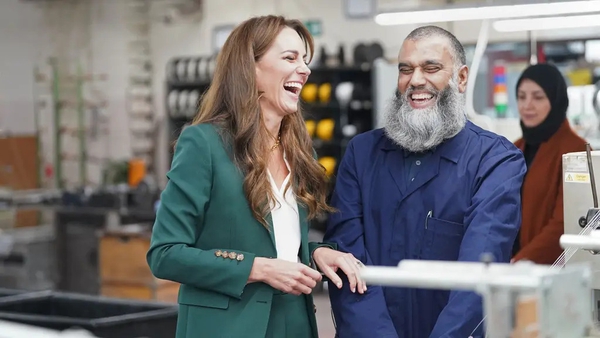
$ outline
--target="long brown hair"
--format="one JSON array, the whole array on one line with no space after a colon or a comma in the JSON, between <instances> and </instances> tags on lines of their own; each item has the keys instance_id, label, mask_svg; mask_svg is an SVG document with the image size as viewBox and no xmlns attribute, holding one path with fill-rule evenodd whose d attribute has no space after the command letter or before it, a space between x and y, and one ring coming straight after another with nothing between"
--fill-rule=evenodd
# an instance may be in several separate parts
<instances>
[{"instance_id":1,"label":"long brown hair","mask_svg":"<svg viewBox=\"0 0 600 338\"><path fill-rule=\"evenodd\" d=\"M289 27L295 30L303 40L311 59L314 51L314 42L307 28L299 20L288 20L281 16L270 15L251 18L235 28L227 39L218 56L211 86L203 96L198 113L192 124L209 123L218 126L225 139L231 143L233 160L244 175L243 187L254 216L258 221L268 228L265 218L270 211L270 202L276 203L269 181L267 172L270 149L266 141L272 139L264 123L259 103L260 96L256 83L256 64L271 46L282 29ZM283 118L280 130L281 144L291 168L291 186L299 202L308 208L308 218L312 219L325 212L334 211L325 203L329 186L325 170L313 157L312 141L307 132L300 107L298 111Z\"/></svg>"}]
</instances>

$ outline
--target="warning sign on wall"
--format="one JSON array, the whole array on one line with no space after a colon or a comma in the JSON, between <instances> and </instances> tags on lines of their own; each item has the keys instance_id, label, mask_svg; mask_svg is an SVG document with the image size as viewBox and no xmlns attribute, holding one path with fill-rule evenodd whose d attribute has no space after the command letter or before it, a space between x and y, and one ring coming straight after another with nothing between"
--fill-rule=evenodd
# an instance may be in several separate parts
<instances>
[{"instance_id":1,"label":"warning sign on wall","mask_svg":"<svg viewBox=\"0 0 600 338\"><path fill-rule=\"evenodd\" d=\"M565 172L565 177L564 181L566 182L579 183L589 183L590 179L589 180L589 175L590 174L586 173Z\"/></svg>"}]
</instances>

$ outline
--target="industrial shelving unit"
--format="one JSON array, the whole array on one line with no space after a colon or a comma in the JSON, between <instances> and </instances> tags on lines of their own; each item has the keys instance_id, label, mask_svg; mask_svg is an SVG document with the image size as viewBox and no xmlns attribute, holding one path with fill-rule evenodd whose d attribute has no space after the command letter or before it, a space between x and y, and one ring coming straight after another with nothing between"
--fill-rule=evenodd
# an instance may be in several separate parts
<instances>
[{"instance_id":1,"label":"industrial shelving unit","mask_svg":"<svg viewBox=\"0 0 600 338\"><path fill-rule=\"evenodd\" d=\"M373 129L371 87L371 67L343 66L341 67L321 67L313 69L309 82L305 85L302 94L305 116L309 132L313 137L313 143L320 159L328 158L335 161L335 165L331 162L322 163L327 168L331 175L335 175L339 161L344 154L348 141L357 134Z\"/></svg>"},{"instance_id":2,"label":"industrial shelving unit","mask_svg":"<svg viewBox=\"0 0 600 338\"><path fill-rule=\"evenodd\" d=\"M103 166L105 159L97 154L90 153L88 140L98 134L107 134L107 130L98 124L92 126L90 122L92 118L90 112L95 109L101 109L107 105L103 99L92 99L86 96L86 87L92 83L106 80L106 76L101 74L97 75L85 73L82 65L78 63L61 61L55 58L50 58L46 67L35 67L34 76L36 85L34 118L38 143L38 171L40 178L41 188L48 188L65 189L99 184L98 178L90 178L89 171L91 165ZM43 176L54 178L52 183L43 180ZM65 169L70 164L71 170Z\"/></svg>"},{"instance_id":3,"label":"industrial shelving unit","mask_svg":"<svg viewBox=\"0 0 600 338\"><path fill-rule=\"evenodd\" d=\"M372 79L372 68L368 66L343 66L317 67L311 70L311 75L301 94L304 109L307 128L313 139L313 144L320 162L326 169L331 179L330 183L333 190L338 166L345 152L348 143L355 135L373 129L373 104L371 95ZM326 218L312 221L312 227L320 231L324 231Z\"/></svg>"},{"instance_id":4,"label":"industrial shelving unit","mask_svg":"<svg viewBox=\"0 0 600 338\"><path fill-rule=\"evenodd\" d=\"M151 13L152 5L152 0L129 0L127 4L126 23L129 30L128 54L129 72L128 80L127 113L129 118L131 153L132 158L143 160L149 173L155 173L155 146L158 130L155 120L155 109L153 101L153 76L152 49L150 32L152 23Z\"/></svg>"},{"instance_id":5,"label":"industrial shelving unit","mask_svg":"<svg viewBox=\"0 0 600 338\"><path fill-rule=\"evenodd\" d=\"M301 93L307 126L313 138L314 145L324 165L333 176L349 140L355 135L373 128L373 107L371 95L372 72L370 66L342 66L340 67L318 67L312 70L312 75ZM198 109L198 101L210 84L214 58L209 56L181 57L172 59L167 66L166 97L166 108L169 118L169 145L172 154L172 145L185 125L191 122Z\"/></svg>"},{"instance_id":6,"label":"industrial shelving unit","mask_svg":"<svg viewBox=\"0 0 600 338\"><path fill-rule=\"evenodd\" d=\"M204 92L208 89L214 71L215 57L208 55L209 56L177 57L170 60L167 66L166 95L165 103L168 117L169 152L172 160L174 142L178 137L184 127L192 121L197 112L199 105L199 101Z\"/></svg>"}]
</instances>

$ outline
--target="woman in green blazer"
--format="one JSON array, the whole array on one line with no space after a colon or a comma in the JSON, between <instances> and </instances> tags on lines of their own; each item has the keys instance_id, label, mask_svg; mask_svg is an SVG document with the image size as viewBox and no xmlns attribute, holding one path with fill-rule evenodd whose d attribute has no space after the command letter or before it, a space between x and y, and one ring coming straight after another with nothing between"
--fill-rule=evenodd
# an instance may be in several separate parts
<instances>
[{"instance_id":1,"label":"woman in green blazer","mask_svg":"<svg viewBox=\"0 0 600 338\"><path fill-rule=\"evenodd\" d=\"M357 259L326 244L308 242L308 220L322 213L333 211L326 203L327 179L323 167L318 164L299 107L299 94L309 75L307 48L313 53L313 41L307 29L299 21L273 16L250 18L232 32L219 54L211 86L203 98L200 110L192 125L183 130L177 143L167 185L162 194L147 259L155 277L181 283L178 301L180 306L176 338L318 338L311 291L322 278L317 268L339 287L343 287L337 273L340 269L349 277L350 289L362 293L367 289L358 276L360 266Z\"/></svg>"}]
</instances>

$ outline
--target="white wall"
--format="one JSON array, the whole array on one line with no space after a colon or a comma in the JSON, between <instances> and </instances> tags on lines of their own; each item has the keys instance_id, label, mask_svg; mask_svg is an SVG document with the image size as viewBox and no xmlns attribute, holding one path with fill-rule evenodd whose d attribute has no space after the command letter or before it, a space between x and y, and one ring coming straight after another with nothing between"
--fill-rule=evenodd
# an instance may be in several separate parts
<instances>
[{"instance_id":1,"label":"white wall","mask_svg":"<svg viewBox=\"0 0 600 338\"><path fill-rule=\"evenodd\" d=\"M70 65L73 75L79 62L88 74L106 74L108 80L86 85L86 95L95 91L107 99L108 105L102 112L108 117L107 127L108 133L88 142L90 155L102 158L128 158L130 151L127 118L125 114L125 100L127 68L126 47L122 37L126 36L122 18L121 1L83 1L79 3L64 4L59 1L40 1L2 0L0 4L0 95L0 129L11 134L35 134L34 114L35 100L40 99L51 103L51 82L34 83L34 67L40 67L44 73L48 71L48 56L59 56L65 66ZM51 132L51 111L48 107L40 111L43 130L44 151L48 153L53 150ZM64 175L76 182L78 176L77 161L65 161ZM77 154L77 139L66 135L62 147L70 154ZM71 126L76 125L76 111L68 111L62 114L63 124ZM101 167L97 165L90 165L88 169L91 177L97 180ZM18 151L18 149L0 149L0 151ZM60 91L64 93L69 89L64 88ZM49 155L47 161L53 161Z\"/></svg>"},{"instance_id":2,"label":"white wall","mask_svg":"<svg viewBox=\"0 0 600 338\"><path fill-rule=\"evenodd\" d=\"M152 29L152 44L155 73L154 92L157 117L164 118L165 68L169 58L184 55L201 55L210 53L212 46L212 30L215 26L237 24L250 16L266 14L280 14L299 19L320 19L323 24L323 36L316 38L317 46L328 45L328 52L335 52L340 42L346 46L348 56L352 56L351 49L358 41L380 41L384 47L387 57L394 58L404 37L414 26L378 26L371 19L349 20L345 18L341 0L204 0L203 18L192 17L165 24L158 19L161 14L159 5ZM58 31L56 27L50 27L43 22L44 11L34 1L2 0L0 4L0 68L0 127L15 132L33 132L33 107L32 96L33 88L32 69L36 62L53 53L56 42L49 39L49 33ZM105 113L110 117L110 137L106 146L110 158L128 157L130 150L128 119L125 111L127 80L127 32L123 15L127 0L94 0L91 18L87 28L83 22L78 25L71 24L71 31L88 29L91 41L87 46L69 46L70 50L90 52L93 57L92 68L95 72L108 74L108 81L98 85L110 101ZM463 43L474 43L477 39L480 22L460 22L441 26L452 30ZM581 30L547 31L537 35L541 39L554 38L600 36L598 29ZM158 146L162 172L158 175L162 178L167 166L167 130L163 128L161 142ZM527 40L527 34L502 34L492 31L490 35L490 41ZM380 0L380 4L387 9L393 8L400 4L406 4L409 0ZM162 5L166 2L155 0ZM418 0L410 0L411 4Z\"/></svg>"}]
</instances>

